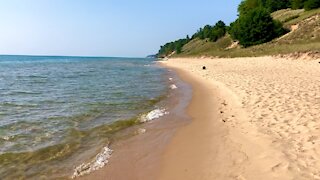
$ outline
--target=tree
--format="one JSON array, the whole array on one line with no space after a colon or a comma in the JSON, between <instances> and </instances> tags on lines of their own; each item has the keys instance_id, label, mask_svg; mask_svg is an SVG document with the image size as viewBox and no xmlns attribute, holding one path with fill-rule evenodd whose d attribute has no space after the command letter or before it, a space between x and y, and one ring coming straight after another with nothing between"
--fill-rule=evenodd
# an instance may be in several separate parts
<instances>
[{"instance_id":1,"label":"tree","mask_svg":"<svg viewBox=\"0 0 320 180\"><path fill-rule=\"evenodd\" d=\"M217 22L213 27L211 31L210 38L209 36L210 41L216 42L214 41L216 41L220 38L224 36L226 33L226 26L224 22L220 20L220 21Z\"/></svg>"},{"instance_id":2,"label":"tree","mask_svg":"<svg viewBox=\"0 0 320 180\"><path fill-rule=\"evenodd\" d=\"M166 43L164 46L161 46L159 51L157 55L159 57L165 57L174 52L177 52L175 53L180 54L182 52L183 46L189 42L190 42L190 39L188 39L188 35L186 39L180 39L173 42Z\"/></svg>"},{"instance_id":3,"label":"tree","mask_svg":"<svg viewBox=\"0 0 320 180\"><path fill-rule=\"evenodd\" d=\"M255 8L262 7L266 8L267 9L271 12L282 9L289 8L291 4L290 1L291 0L245 0L241 2L238 8L238 11L240 15L242 15L246 13Z\"/></svg>"},{"instance_id":4,"label":"tree","mask_svg":"<svg viewBox=\"0 0 320 180\"><path fill-rule=\"evenodd\" d=\"M199 29L192 37L192 39L197 38L204 40L205 39L210 39L210 41L214 42L225 35L226 31L226 26L224 22L223 21L219 21L213 26L207 25L202 28Z\"/></svg>"},{"instance_id":5,"label":"tree","mask_svg":"<svg viewBox=\"0 0 320 180\"><path fill-rule=\"evenodd\" d=\"M277 10L289 8L291 4L290 1L291 0L266 0L265 3L264 7L265 7L271 12L277 11Z\"/></svg>"},{"instance_id":6,"label":"tree","mask_svg":"<svg viewBox=\"0 0 320 180\"><path fill-rule=\"evenodd\" d=\"M226 27L225 23L224 22L220 20L220 21L217 22L214 27L219 28L225 29Z\"/></svg>"},{"instance_id":7,"label":"tree","mask_svg":"<svg viewBox=\"0 0 320 180\"><path fill-rule=\"evenodd\" d=\"M242 1L238 7L238 11L240 15L244 15L245 14L251 10L255 8L257 8L263 6L265 1L261 0L245 0L243 1Z\"/></svg>"},{"instance_id":8,"label":"tree","mask_svg":"<svg viewBox=\"0 0 320 180\"><path fill-rule=\"evenodd\" d=\"M231 30L230 32L232 37L238 40L240 44L246 47L263 43L267 42L286 33L286 30L282 28L282 24L280 22L274 21L269 12L264 8L260 7L249 11L244 14L240 15L238 19L233 23L231 25Z\"/></svg>"},{"instance_id":9,"label":"tree","mask_svg":"<svg viewBox=\"0 0 320 180\"><path fill-rule=\"evenodd\" d=\"M320 0L307 0L304 4L304 9L307 10L315 9L320 7Z\"/></svg>"},{"instance_id":10,"label":"tree","mask_svg":"<svg viewBox=\"0 0 320 180\"><path fill-rule=\"evenodd\" d=\"M299 9L304 8L304 2L307 0L291 0L291 8L294 9Z\"/></svg>"},{"instance_id":11,"label":"tree","mask_svg":"<svg viewBox=\"0 0 320 180\"><path fill-rule=\"evenodd\" d=\"M212 27L210 25L206 25L203 29L203 39L208 38L209 38L212 30Z\"/></svg>"}]
</instances>

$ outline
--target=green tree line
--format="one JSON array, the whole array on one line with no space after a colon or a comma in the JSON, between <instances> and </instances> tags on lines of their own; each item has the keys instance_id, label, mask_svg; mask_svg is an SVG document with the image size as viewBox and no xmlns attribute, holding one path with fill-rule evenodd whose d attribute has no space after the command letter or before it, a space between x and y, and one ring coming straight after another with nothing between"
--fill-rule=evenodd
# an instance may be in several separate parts
<instances>
[{"instance_id":1,"label":"green tree line","mask_svg":"<svg viewBox=\"0 0 320 180\"><path fill-rule=\"evenodd\" d=\"M207 39L213 42L217 41L217 40L225 35L227 31L227 27L223 21L219 21L213 26L207 25L202 28L201 28L190 38L188 35L186 38L177 40L177 41L170 42L160 47L158 54L159 57L164 57L169 55L174 52L178 54L182 53L182 47L186 44L192 40L197 38L202 39Z\"/></svg>"},{"instance_id":2,"label":"green tree line","mask_svg":"<svg viewBox=\"0 0 320 180\"><path fill-rule=\"evenodd\" d=\"M163 57L175 52L178 54L182 52L182 47L189 42L194 39L199 38L197 39L208 40L214 42L225 35L228 32L234 40L237 40L242 47L247 47L271 41L272 40L283 35L289 31L284 29L282 23L273 19L271 16L271 13L278 10L290 8L295 9L299 9L303 8L307 10L315 9L320 7L320 0L243 0L238 7L238 17L236 21L232 23L227 27L223 21L218 21L214 26L207 25L199 29L190 39L188 35L187 38L168 43L161 47L158 53L158 57Z\"/></svg>"},{"instance_id":3,"label":"green tree line","mask_svg":"<svg viewBox=\"0 0 320 180\"><path fill-rule=\"evenodd\" d=\"M225 35L227 30L226 26L224 22L220 20L213 26L207 25L202 28L199 29L197 33L195 33L192 37L192 39L198 38L203 40L204 39L208 39L213 42L217 41L217 40Z\"/></svg>"},{"instance_id":4,"label":"green tree line","mask_svg":"<svg viewBox=\"0 0 320 180\"><path fill-rule=\"evenodd\" d=\"M188 35L185 39L179 39L179 40L167 43L165 45L161 46L159 51L158 53L158 57L165 57L169 55L174 52L177 52L175 53L180 54L182 51L182 47L190 41L190 39Z\"/></svg>"},{"instance_id":5,"label":"green tree line","mask_svg":"<svg viewBox=\"0 0 320 180\"><path fill-rule=\"evenodd\" d=\"M283 9L291 8L294 9L300 9L304 8L305 10L309 10L319 8L320 6L320 0L244 0L246 1L242 1L238 9L239 13L242 14L247 12L251 9L255 8L262 7L266 9L271 13L278 10Z\"/></svg>"}]
</instances>

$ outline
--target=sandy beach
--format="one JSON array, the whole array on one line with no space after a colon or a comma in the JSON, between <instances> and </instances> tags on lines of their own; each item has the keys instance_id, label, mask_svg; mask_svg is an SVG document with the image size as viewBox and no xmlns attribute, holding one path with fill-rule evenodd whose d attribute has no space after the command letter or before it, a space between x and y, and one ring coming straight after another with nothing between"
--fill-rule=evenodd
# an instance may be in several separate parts
<instances>
[{"instance_id":1,"label":"sandy beach","mask_svg":"<svg viewBox=\"0 0 320 180\"><path fill-rule=\"evenodd\" d=\"M168 180L203 180L222 179L253 180L257 179L264 180L277 179L281 180L302 179L320 179L320 116L318 112L320 107L320 79L319 60L294 60L269 57L259 57L255 58L213 59L200 58L196 59L189 58L162 60L160 64L176 73L182 81L192 86L192 93L170 97L176 100L192 96L191 100L183 100L189 104L180 106L179 110L162 120L146 125L147 133L122 141L118 143L108 165L104 168L80 179L132 179L147 180L151 179ZM184 121L178 116L182 111L187 114L191 121ZM177 89L183 89L187 87L178 82ZM201 69L206 65L206 70Z\"/></svg>"},{"instance_id":2,"label":"sandy beach","mask_svg":"<svg viewBox=\"0 0 320 180\"><path fill-rule=\"evenodd\" d=\"M172 59L162 62L163 65L176 70L183 80L191 84L193 88L193 97L187 111L193 121L188 125L179 129L165 150L161 163L161 167L159 179L296 179L320 179L320 117L319 113L320 105L320 77L319 60L301 60L279 59L271 57L261 57L257 58L211 59L200 58L196 59L187 58L181 59ZM202 66L206 66L207 70L202 70Z\"/></svg>"}]
</instances>

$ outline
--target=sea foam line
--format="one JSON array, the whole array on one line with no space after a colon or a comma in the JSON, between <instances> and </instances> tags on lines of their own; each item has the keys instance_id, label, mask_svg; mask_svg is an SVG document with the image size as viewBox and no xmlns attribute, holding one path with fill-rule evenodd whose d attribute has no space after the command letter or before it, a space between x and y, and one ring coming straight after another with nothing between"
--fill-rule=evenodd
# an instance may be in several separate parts
<instances>
[{"instance_id":1,"label":"sea foam line","mask_svg":"<svg viewBox=\"0 0 320 180\"><path fill-rule=\"evenodd\" d=\"M84 163L79 166L75 168L74 173L72 177L72 179L85 175L102 168L103 167L109 162L109 158L110 158L113 151L107 146L103 148L102 152L96 155L95 160L94 158L91 162L84 164L86 163Z\"/></svg>"},{"instance_id":2,"label":"sea foam line","mask_svg":"<svg viewBox=\"0 0 320 180\"><path fill-rule=\"evenodd\" d=\"M171 84L173 85L170 85L170 88L173 90L178 88L175 84Z\"/></svg>"},{"instance_id":3,"label":"sea foam line","mask_svg":"<svg viewBox=\"0 0 320 180\"><path fill-rule=\"evenodd\" d=\"M166 109L156 109L152 111L147 114L143 115L142 115L140 120L142 123L154 120L159 118L165 115L169 114L169 112L166 112Z\"/></svg>"},{"instance_id":4,"label":"sea foam line","mask_svg":"<svg viewBox=\"0 0 320 180\"><path fill-rule=\"evenodd\" d=\"M90 162L88 163L84 163L75 168L72 177L72 179L83 176L84 175L90 174L92 172L100 169L107 165L111 156L113 152L107 145L106 147L104 147L101 153L97 154L95 158ZM145 123L159 118L170 113L163 108L159 108L154 110L153 110L146 114L140 117L140 121L141 123ZM139 134L143 134L147 131L144 129L139 129Z\"/></svg>"}]
</instances>

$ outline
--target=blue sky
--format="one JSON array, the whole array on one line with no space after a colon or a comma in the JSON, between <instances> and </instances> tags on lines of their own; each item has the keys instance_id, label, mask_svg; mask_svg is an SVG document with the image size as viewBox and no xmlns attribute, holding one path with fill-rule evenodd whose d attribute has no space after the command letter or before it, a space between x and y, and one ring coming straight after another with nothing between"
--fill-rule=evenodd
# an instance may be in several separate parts
<instances>
[{"instance_id":1,"label":"blue sky","mask_svg":"<svg viewBox=\"0 0 320 180\"><path fill-rule=\"evenodd\" d=\"M237 7L241 0L227 0L223 1L205 0L160 0L156 1L146 0L0 0L0 54L50 55L104 56L139 57L143 57L146 55L156 53L161 45L167 42L181 38L184 38L187 34L192 35L198 29L206 24L213 24L219 20L224 20L227 24L235 20L237 16Z\"/></svg>"}]
</instances>

